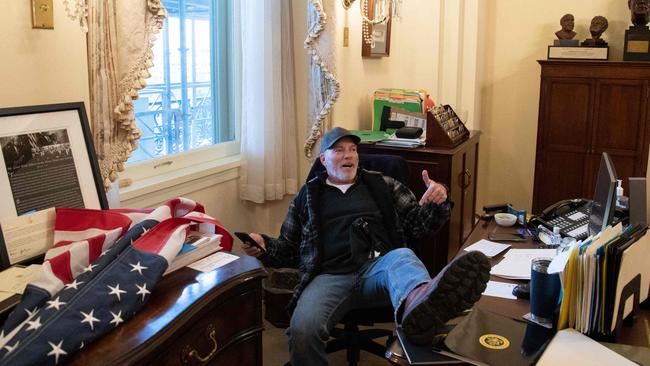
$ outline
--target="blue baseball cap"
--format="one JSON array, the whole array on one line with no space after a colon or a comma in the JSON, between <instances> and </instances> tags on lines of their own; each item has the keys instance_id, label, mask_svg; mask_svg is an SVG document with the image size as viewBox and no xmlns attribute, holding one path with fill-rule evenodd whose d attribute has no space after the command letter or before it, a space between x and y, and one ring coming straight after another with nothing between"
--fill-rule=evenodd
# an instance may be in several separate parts
<instances>
[{"instance_id":1,"label":"blue baseball cap","mask_svg":"<svg viewBox=\"0 0 650 366\"><path fill-rule=\"evenodd\" d=\"M328 149L330 149L336 142L342 138L346 137L350 137L357 146L361 141L360 137L356 136L346 129L341 127L334 127L324 135L321 142L320 153L324 153Z\"/></svg>"}]
</instances>

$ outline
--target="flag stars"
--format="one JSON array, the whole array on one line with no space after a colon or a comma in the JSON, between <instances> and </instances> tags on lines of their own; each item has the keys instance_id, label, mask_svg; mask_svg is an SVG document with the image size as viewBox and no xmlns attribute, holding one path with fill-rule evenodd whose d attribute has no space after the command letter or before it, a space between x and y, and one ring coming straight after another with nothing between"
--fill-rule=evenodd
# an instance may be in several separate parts
<instances>
[{"instance_id":1,"label":"flag stars","mask_svg":"<svg viewBox=\"0 0 650 366\"><path fill-rule=\"evenodd\" d=\"M84 268L83 273L90 272L92 272L94 267L98 267L96 266L98 265L90 264L88 266Z\"/></svg>"},{"instance_id":2,"label":"flag stars","mask_svg":"<svg viewBox=\"0 0 650 366\"><path fill-rule=\"evenodd\" d=\"M81 281L77 281L77 279L74 280L74 281L65 285L65 289L69 289L72 288L76 290L78 290L78 285L79 285L85 282Z\"/></svg>"},{"instance_id":3,"label":"flag stars","mask_svg":"<svg viewBox=\"0 0 650 366\"><path fill-rule=\"evenodd\" d=\"M67 303L59 301L60 297L57 297L56 299L49 301L47 301L48 307L45 309L49 309L54 308L58 311L62 305L64 305Z\"/></svg>"},{"instance_id":4,"label":"flag stars","mask_svg":"<svg viewBox=\"0 0 650 366\"><path fill-rule=\"evenodd\" d=\"M81 321L82 325L84 323L88 323L92 331L93 329L94 331L94 324L95 322L99 322L99 319L94 317L94 309L92 309L89 313L85 313L82 311L79 312L83 315L83 319Z\"/></svg>"},{"instance_id":5,"label":"flag stars","mask_svg":"<svg viewBox=\"0 0 650 366\"><path fill-rule=\"evenodd\" d=\"M113 318L110 322L110 324L114 324L116 328L120 323L121 323L124 321L121 316L122 315L122 311L118 311L120 312L116 314L111 311L112 312L110 312L113 317Z\"/></svg>"},{"instance_id":6,"label":"flag stars","mask_svg":"<svg viewBox=\"0 0 650 366\"><path fill-rule=\"evenodd\" d=\"M15 348L17 348L20 342L21 341L16 341L16 342L13 346L7 345L4 347L7 351L7 353L11 353Z\"/></svg>"},{"instance_id":7,"label":"flag stars","mask_svg":"<svg viewBox=\"0 0 650 366\"><path fill-rule=\"evenodd\" d=\"M55 358L55 364L58 364L59 358L59 356L68 354L68 353L61 348L62 344L62 340L57 344L55 345L54 343L50 342L47 343L52 347L52 350L46 355L49 356L54 356Z\"/></svg>"},{"instance_id":8,"label":"flag stars","mask_svg":"<svg viewBox=\"0 0 650 366\"><path fill-rule=\"evenodd\" d=\"M41 317L38 317L38 318L32 321L29 321L27 322L28 326L26 329L26 331L31 330L36 330L42 326L40 325L42 325L40 321Z\"/></svg>"},{"instance_id":9,"label":"flag stars","mask_svg":"<svg viewBox=\"0 0 650 366\"><path fill-rule=\"evenodd\" d=\"M30 318L36 313L37 309L36 307L34 308L30 311L29 309L24 309L27 314L28 318Z\"/></svg>"},{"instance_id":10,"label":"flag stars","mask_svg":"<svg viewBox=\"0 0 650 366\"><path fill-rule=\"evenodd\" d=\"M146 283L143 283L142 287L136 284L135 286L138 288L137 295L142 295L142 301L144 301L146 295L149 294L150 294L150 292L146 287Z\"/></svg>"},{"instance_id":11,"label":"flag stars","mask_svg":"<svg viewBox=\"0 0 650 366\"><path fill-rule=\"evenodd\" d=\"M141 265L139 261L138 260L137 264L129 264L132 268L130 272L132 272L137 271L141 276L142 274L142 270L147 269L149 268Z\"/></svg>"},{"instance_id":12,"label":"flag stars","mask_svg":"<svg viewBox=\"0 0 650 366\"><path fill-rule=\"evenodd\" d=\"M119 302L120 300L121 302L121 295L122 293L126 293L126 291L122 290L119 288L119 284L118 284L114 287L108 285L108 287L111 291L110 290L109 295L116 295Z\"/></svg>"}]
</instances>

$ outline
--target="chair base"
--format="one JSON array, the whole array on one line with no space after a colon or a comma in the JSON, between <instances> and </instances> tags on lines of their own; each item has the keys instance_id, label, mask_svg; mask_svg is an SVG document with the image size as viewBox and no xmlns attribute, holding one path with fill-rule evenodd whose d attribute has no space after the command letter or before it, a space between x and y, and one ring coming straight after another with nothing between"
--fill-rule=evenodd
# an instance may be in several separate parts
<instances>
[{"instance_id":1,"label":"chair base","mask_svg":"<svg viewBox=\"0 0 650 366\"><path fill-rule=\"evenodd\" d=\"M393 341L394 337L392 330L374 328L370 329L360 330L356 324L349 323L345 323L343 329L339 328L333 328L330 335L333 339L329 340L326 347L326 352L330 353L346 349L346 357L350 366L356 366L360 359L360 352L363 350L384 359L387 346ZM388 337L386 344L381 344L375 341L375 339L384 337Z\"/></svg>"}]
</instances>

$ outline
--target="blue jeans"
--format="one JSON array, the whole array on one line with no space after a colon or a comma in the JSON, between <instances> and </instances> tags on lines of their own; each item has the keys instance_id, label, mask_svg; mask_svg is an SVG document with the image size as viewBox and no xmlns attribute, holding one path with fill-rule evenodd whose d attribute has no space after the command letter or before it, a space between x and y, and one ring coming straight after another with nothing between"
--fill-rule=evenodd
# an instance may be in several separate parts
<instances>
[{"instance_id":1,"label":"blue jeans","mask_svg":"<svg viewBox=\"0 0 650 366\"><path fill-rule=\"evenodd\" d=\"M400 248L391 251L380 257L370 260L357 272L346 274L322 274L315 277L304 290L298 301L287 330L289 338L289 347L292 366L311 366L328 364L325 348L331 330L344 316L351 309L376 307L392 305L395 310L395 319L397 324L397 313L410 291L419 285L430 280L430 276L422 263L410 249Z\"/></svg>"}]
</instances>

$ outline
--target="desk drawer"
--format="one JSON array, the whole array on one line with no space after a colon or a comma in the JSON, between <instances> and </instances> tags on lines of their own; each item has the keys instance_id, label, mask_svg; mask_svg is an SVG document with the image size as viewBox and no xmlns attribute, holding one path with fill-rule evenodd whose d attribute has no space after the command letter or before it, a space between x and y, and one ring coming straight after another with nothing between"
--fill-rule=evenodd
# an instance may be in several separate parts
<instances>
[{"instance_id":1,"label":"desk drawer","mask_svg":"<svg viewBox=\"0 0 650 366\"><path fill-rule=\"evenodd\" d=\"M261 365L262 352L261 337L262 328L261 315L261 295L259 289L253 289L240 294L235 294L196 316L190 324L182 329L173 339L171 345L165 349L155 364L164 365L198 365L211 364L223 359L233 359L233 352L251 353L244 358L254 360L258 357ZM256 364L246 362L241 364Z\"/></svg>"}]
</instances>

